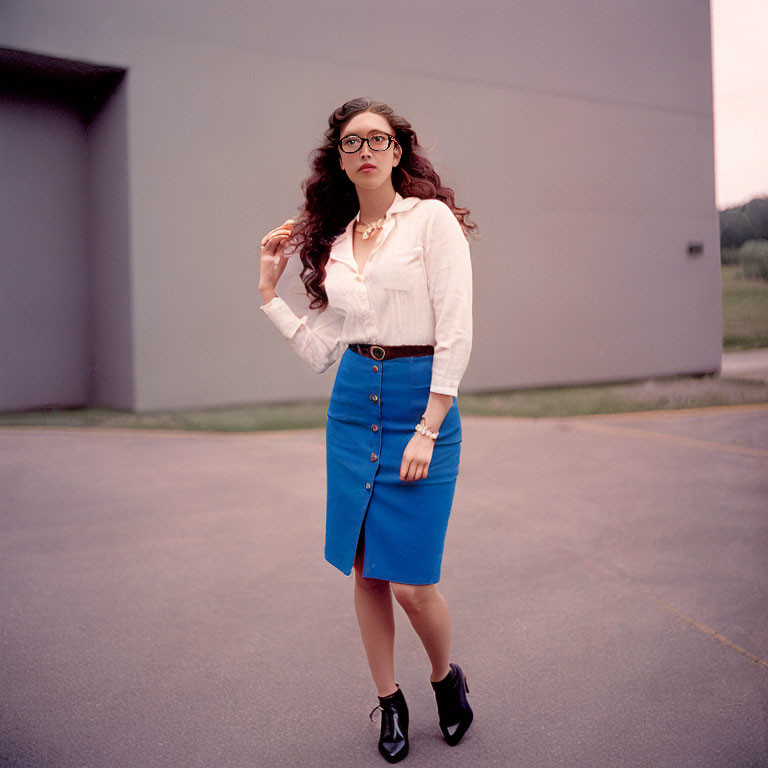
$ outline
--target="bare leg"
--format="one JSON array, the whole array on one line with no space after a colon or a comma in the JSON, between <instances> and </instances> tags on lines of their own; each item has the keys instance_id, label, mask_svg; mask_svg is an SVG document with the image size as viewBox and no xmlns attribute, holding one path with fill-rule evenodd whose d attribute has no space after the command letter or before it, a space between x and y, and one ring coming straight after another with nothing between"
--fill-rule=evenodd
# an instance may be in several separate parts
<instances>
[{"instance_id":1,"label":"bare leg","mask_svg":"<svg viewBox=\"0 0 768 768\"><path fill-rule=\"evenodd\" d=\"M432 665L430 680L436 682L443 679L450 671L449 660L450 656L451 634L450 612L445 598L437 589L436 585L411 585L392 582L391 589L398 601L405 611L413 627L423 644Z\"/></svg>"},{"instance_id":2,"label":"bare leg","mask_svg":"<svg viewBox=\"0 0 768 768\"><path fill-rule=\"evenodd\" d=\"M362 577L364 550L364 544L359 543L354 565L355 576L354 595L354 605L363 643L371 671L379 696L383 697L394 693L397 689L394 678L394 651L395 629L391 588L388 581Z\"/></svg>"}]
</instances>

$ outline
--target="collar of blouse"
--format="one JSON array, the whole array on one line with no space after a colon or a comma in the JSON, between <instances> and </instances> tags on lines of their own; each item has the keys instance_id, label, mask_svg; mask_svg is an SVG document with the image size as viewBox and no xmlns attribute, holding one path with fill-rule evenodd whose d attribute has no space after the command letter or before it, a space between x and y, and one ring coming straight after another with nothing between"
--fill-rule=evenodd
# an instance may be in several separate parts
<instances>
[{"instance_id":1,"label":"collar of blouse","mask_svg":"<svg viewBox=\"0 0 768 768\"><path fill-rule=\"evenodd\" d=\"M385 214L385 221L384 228L391 227L391 223L386 220L391 218L392 214L409 210L422 200L417 197L411 197L403 198L397 191L393 202ZM357 219L356 215L347 225L344 232L341 233L334 242L334 247L338 245L351 236L354 225Z\"/></svg>"}]
</instances>

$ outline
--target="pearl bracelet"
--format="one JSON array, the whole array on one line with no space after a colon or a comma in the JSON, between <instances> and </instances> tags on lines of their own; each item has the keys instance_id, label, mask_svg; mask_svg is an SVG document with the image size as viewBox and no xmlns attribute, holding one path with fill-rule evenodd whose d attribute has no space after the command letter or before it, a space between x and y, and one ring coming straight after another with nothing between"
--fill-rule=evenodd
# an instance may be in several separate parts
<instances>
[{"instance_id":1,"label":"pearl bracelet","mask_svg":"<svg viewBox=\"0 0 768 768\"><path fill-rule=\"evenodd\" d=\"M422 416L422 421L416 425L414 429L421 434L426 436L430 438L435 442L440 432L435 432L431 430L425 425L425 420Z\"/></svg>"}]
</instances>

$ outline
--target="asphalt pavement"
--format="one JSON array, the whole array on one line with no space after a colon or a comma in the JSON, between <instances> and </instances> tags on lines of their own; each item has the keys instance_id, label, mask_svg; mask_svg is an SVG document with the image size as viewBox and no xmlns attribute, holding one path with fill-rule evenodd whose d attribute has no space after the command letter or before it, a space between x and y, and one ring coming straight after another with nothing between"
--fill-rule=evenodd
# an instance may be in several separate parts
<instances>
[{"instance_id":1,"label":"asphalt pavement","mask_svg":"<svg viewBox=\"0 0 768 768\"><path fill-rule=\"evenodd\" d=\"M0 692L0 767L205 768L260 766L351 768L387 765L375 749L379 730L367 717L377 702L358 634L352 602L352 581L323 560L324 500L324 435L322 430L227 435L54 429L0 429ZM467 672L475 721L460 746L449 748L440 735L426 656L403 611L397 605L397 678L410 705L412 749L403 766L716 768L768 767L768 406L740 406L650 414L552 419L464 417L461 467L446 544L440 588L451 606L454 658Z\"/></svg>"}]
</instances>

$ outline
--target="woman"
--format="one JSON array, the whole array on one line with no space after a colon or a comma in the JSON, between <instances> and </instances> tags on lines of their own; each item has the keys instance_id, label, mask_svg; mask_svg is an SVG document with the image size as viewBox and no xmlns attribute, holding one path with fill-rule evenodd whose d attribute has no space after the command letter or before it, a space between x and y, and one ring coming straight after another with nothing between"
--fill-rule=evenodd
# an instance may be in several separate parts
<instances>
[{"instance_id":1,"label":"woman","mask_svg":"<svg viewBox=\"0 0 768 768\"><path fill-rule=\"evenodd\" d=\"M331 115L324 145L314 151L311 176L302 184L306 199L300 216L269 232L262 241L259 289L265 302L262 309L297 353L319 374L333 364L345 343L328 408L326 431L327 483L325 558L348 576L354 566L354 605L365 651L378 694L381 723L379 751L388 762L402 761L408 751L408 707L394 676L394 623L392 594L406 612L428 655L442 734L450 745L458 744L473 719L463 668L449 661L451 627L448 605L438 589L444 541L458 471L461 442L460 415L455 397L470 356L472 337L472 273L466 233L478 229L424 156L411 125L385 104L358 98L344 104ZM290 255L299 249L302 266L301 279L309 310L320 311L298 317L275 290Z\"/></svg>"}]
</instances>

